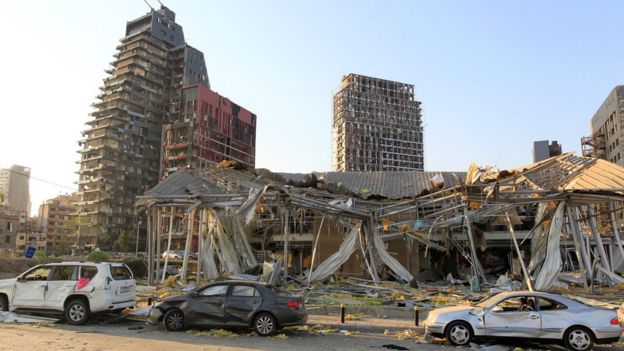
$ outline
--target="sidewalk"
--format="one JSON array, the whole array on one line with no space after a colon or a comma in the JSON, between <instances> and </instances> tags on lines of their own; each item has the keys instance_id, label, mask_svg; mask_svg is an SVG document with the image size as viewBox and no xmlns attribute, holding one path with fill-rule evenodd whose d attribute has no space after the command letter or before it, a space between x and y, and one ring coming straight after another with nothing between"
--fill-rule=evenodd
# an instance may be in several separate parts
<instances>
[{"instance_id":1,"label":"sidewalk","mask_svg":"<svg viewBox=\"0 0 624 351\"><path fill-rule=\"evenodd\" d=\"M318 324L335 329L353 331L373 333L383 333L387 330L391 332L399 331L407 329L411 329L420 333L424 333L422 326L418 327L414 326L414 322L409 320L372 318L362 318L355 320L346 320L344 324L340 322L340 316L334 316L312 315L312 314L308 316L308 325L316 325Z\"/></svg>"}]
</instances>

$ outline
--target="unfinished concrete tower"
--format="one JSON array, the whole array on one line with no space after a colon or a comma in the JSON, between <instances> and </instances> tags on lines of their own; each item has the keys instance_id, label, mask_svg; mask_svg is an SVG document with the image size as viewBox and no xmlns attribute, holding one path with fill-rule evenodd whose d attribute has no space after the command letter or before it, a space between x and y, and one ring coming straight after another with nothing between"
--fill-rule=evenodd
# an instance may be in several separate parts
<instances>
[{"instance_id":1,"label":"unfinished concrete tower","mask_svg":"<svg viewBox=\"0 0 624 351\"><path fill-rule=\"evenodd\" d=\"M122 231L132 228L134 221L134 197L157 184L159 174L162 126L172 120L180 112L180 93L183 86L198 84L209 86L208 77L203 54L185 43L182 27L175 22L175 13L164 6L126 24L126 34L121 40L103 85L90 120L86 123L89 128L82 132L80 165L78 187L80 200L77 204L79 216L79 242L81 247L110 244Z\"/></svg>"},{"instance_id":2,"label":"unfinished concrete tower","mask_svg":"<svg viewBox=\"0 0 624 351\"><path fill-rule=\"evenodd\" d=\"M333 171L377 171L424 170L423 143L423 130L421 118L421 102L414 100L414 85L354 74L350 74L343 77L340 91L334 95L334 113L332 133L333 143Z\"/></svg>"}]
</instances>

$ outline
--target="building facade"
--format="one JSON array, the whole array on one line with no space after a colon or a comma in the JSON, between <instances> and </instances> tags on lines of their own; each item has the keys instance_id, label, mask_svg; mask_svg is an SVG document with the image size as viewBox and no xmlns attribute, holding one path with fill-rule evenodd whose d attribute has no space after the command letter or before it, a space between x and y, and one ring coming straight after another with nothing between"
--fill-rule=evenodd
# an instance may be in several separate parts
<instances>
[{"instance_id":1,"label":"building facade","mask_svg":"<svg viewBox=\"0 0 624 351\"><path fill-rule=\"evenodd\" d=\"M332 130L333 148L333 170L341 172L352 171L393 171L424 170L423 129L421 111L421 102L415 100L414 85L354 74L350 74L343 77L340 91L335 94L333 100L333 126Z\"/></svg>"},{"instance_id":2,"label":"building facade","mask_svg":"<svg viewBox=\"0 0 624 351\"><path fill-rule=\"evenodd\" d=\"M81 247L93 247L97 245L110 245L120 233L132 226L135 220L134 206L135 196L155 185L159 176L162 126L173 121L180 111L180 94L183 86L199 84L210 87L203 54L185 43L182 27L175 22L175 14L164 6L126 24L126 33L117 47L117 52L102 86L86 129L82 133L84 138L79 141L81 155L78 185L78 218L79 222L78 239Z\"/></svg>"},{"instance_id":3,"label":"building facade","mask_svg":"<svg viewBox=\"0 0 624 351\"><path fill-rule=\"evenodd\" d=\"M562 154L562 149L561 145L556 141L549 142L548 140L543 140L541 141L535 141L533 144L533 149L532 153L533 157L533 163L538 162L546 159L552 157L557 156Z\"/></svg>"},{"instance_id":4,"label":"building facade","mask_svg":"<svg viewBox=\"0 0 624 351\"><path fill-rule=\"evenodd\" d=\"M30 204L29 185L31 169L30 168L17 165L13 165L9 168L0 168L0 205L3 205L15 210L22 211L28 213L30 212Z\"/></svg>"},{"instance_id":5,"label":"building facade","mask_svg":"<svg viewBox=\"0 0 624 351\"><path fill-rule=\"evenodd\" d=\"M255 168L256 115L215 92L208 87L199 85L182 88L180 112L174 122L163 127L162 158L161 174L163 178L179 169L186 168L203 168L210 164L215 164L225 160L233 160L251 168Z\"/></svg>"},{"instance_id":6,"label":"building facade","mask_svg":"<svg viewBox=\"0 0 624 351\"><path fill-rule=\"evenodd\" d=\"M21 231L17 233L15 244L15 256L20 256L24 255L29 247L35 248L35 252L46 252L47 246L46 234L42 231L38 224L38 218L26 218L22 218L20 222L23 223L21 227ZM24 217L26 217L26 213L22 213Z\"/></svg>"},{"instance_id":7,"label":"building facade","mask_svg":"<svg viewBox=\"0 0 624 351\"><path fill-rule=\"evenodd\" d=\"M77 208L76 204L79 200L79 196L75 194L69 195L62 195L46 201L39 207L38 226L46 239L47 245L47 252L55 254L69 254L72 248L76 246L78 242L78 225Z\"/></svg>"},{"instance_id":8,"label":"building facade","mask_svg":"<svg viewBox=\"0 0 624 351\"><path fill-rule=\"evenodd\" d=\"M624 150L621 144L621 140L624 141L624 135L622 129L624 122L624 86L620 85L615 87L606 98L592 118L590 124L591 132L591 136L581 138L582 150L584 156L590 156L604 159L624 167Z\"/></svg>"}]
</instances>

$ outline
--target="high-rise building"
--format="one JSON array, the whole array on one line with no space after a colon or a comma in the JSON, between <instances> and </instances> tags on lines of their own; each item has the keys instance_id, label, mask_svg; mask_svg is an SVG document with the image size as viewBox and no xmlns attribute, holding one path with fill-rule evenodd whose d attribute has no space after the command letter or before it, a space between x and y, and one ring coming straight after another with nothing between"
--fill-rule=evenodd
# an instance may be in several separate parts
<instances>
[{"instance_id":1,"label":"high-rise building","mask_svg":"<svg viewBox=\"0 0 624 351\"><path fill-rule=\"evenodd\" d=\"M79 197L75 194L69 195L61 195L45 201L39 208L38 221L38 227L47 239L47 250L52 253L59 254L69 254L71 250L77 243L78 227L77 216L77 212L75 203L79 201Z\"/></svg>"},{"instance_id":2,"label":"high-rise building","mask_svg":"<svg viewBox=\"0 0 624 351\"><path fill-rule=\"evenodd\" d=\"M82 133L84 138L79 142L81 155L78 185L80 200L77 204L79 213L79 239L81 245L96 245L98 237L109 244L124 230L128 230L134 221L134 206L135 196L155 185L159 175L162 125L174 120L180 109L180 95L182 87L199 84L210 87L203 54L185 43L182 27L176 23L174 13L164 6L126 24L125 34L117 48L117 52L102 86L86 129Z\"/></svg>"},{"instance_id":3,"label":"high-rise building","mask_svg":"<svg viewBox=\"0 0 624 351\"><path fill-rule=\"evenodd\" d=\"M414 85L354 74L343 76L341 88L334 96L333 103L334 112L332 133L333 145L333 171L377 171L424 170L423 131L421 116L421 102L414 100Z\"/></svg>"},{"instance_id":4,"label":"high-rise building","mask_svg":"<svg viewBox=\"0 0 624 351\"><path fill-rule=\"evenodd\" d=\"M252 168L255 168L255 145L256 115L243 108L235 103L202 85L183 87L181 97L180 112L175 121L163 127L162 165L161 174L165 177L181 168L200 168L226 160L233 160Z\"/></svg>"},{"instance_id":5,"label":"high-rise building","mask_svg":"<svg viewBox=\"0 0 624 351\"><path fill-rule=\"evenodd\" d=\"M590 124L591 132L591 136L581 138L582 150L584 156L590 156L604 159L624 167L624 150L620 138L624 143L624 133L622 129L624 122L624 86L620 85L615 87L606 98L592 118Z\"/></svg>"},{"instance_id":6,"label":"high-rise building","mask_svg":"<svg viewBox=\"0 0 624 351\"><path fill-rule=\"evenodd\" d=\"M30 196L29 194L30 168L17 165L13 165L9 168L0 168L0 205L4 205L11 209L20 211L30 213Z\"/></svg>"},{"instance_id":7,"label":"high-rise building","mask_svg":"<svg viewBox=\"0 0 624 351\"><path fill-rule=\"evenodd\" d=\"M532 151L533 158L533 163L538 162L546 159L552 157L557 156L562 154L562 149L561 145L557 141L553 141L549 144L548 140L544 140L540 141L535 141L533 144L533 153Z\"/></svg>"}]
</instances>

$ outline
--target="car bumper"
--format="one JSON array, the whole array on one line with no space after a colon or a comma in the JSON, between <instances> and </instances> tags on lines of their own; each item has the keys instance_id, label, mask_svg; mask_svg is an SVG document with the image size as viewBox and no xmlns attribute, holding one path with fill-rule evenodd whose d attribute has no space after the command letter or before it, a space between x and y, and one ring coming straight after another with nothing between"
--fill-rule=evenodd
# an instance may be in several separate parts
<instances>
[{"instance_id":1,"label":"car bumper","mask_svg":"<svg viewBox=\"0 0 624 351\"><path fill-rule=\"evenodd\" d=\"M281 316L278 315L278 322L281 327L286 327L290 326L303 325L307 323L308 316L307 312L303 311L303 312L290 313L286 316L283 315Z\"/></svg>"},{"instance_id":2,"label":"car bumper","mask_svg":"<svg viewBox=\"0 0 624 351\"><path fill-rule=\"evenodd\" d=\"M428 335L436 337L441 337L444 335L444 331L445 325L441 324L425 324L424 327L425 331L425 335L428 336Z\"/></svg>"},{"instance_id":3,"label":"car bumper","mask_svg":"<svg viewBox=\"0 0 624 351\"><path fill-rule=\"evenodd\" d=\"M153 307L149 313L148 316L148 323L153 324L157 324L161 322L163 315L162 311L159 308Z\"/></svg>"},{"instance_id":4,"label":"car bumper","mask_svg":"<svg viewBox=\"0 0 624 351\"><path fill-rule=\"evenodd\" d=\"M615 328L605 329L598 329L593 331L596 337L596 343L603 344L611 343L619 341L623 331L619 326Z\"/></svg>"},{"instance_id":5,"label":"car bumper","mask_svg":"<svg viewBox=\"0 0 624 351\"><path fill-rule=\"evenodd\" d=\"M597 338L596 341L597 344L608 344L612 343L619 342L620 338L620 336L615 337L615 336L613 337L601 338Z\"/></svg>"}]
</instances>

